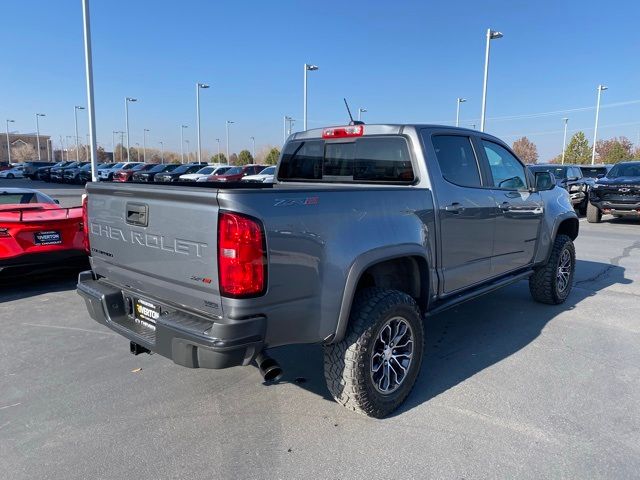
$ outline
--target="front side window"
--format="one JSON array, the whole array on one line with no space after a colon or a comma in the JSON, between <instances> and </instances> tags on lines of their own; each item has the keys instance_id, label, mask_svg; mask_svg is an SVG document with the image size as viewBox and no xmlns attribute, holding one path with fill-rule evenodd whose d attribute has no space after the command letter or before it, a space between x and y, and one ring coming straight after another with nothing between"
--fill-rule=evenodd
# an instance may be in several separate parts
<instances>
[{"instance_id":1,"label":"front side window","mask_svg":"<svg viewBox=\"0 0 640 480\"><path fill-rule=\"evenodd\" d=\"M481 187L481 180L477 160L469 137L454 135L438 135L431 138L436 153L436 157L443 176L449 182L460 186L471 187Z\"/></svg>"},{"instance_id":2,"label":"front side window","mask_svg":"<svg viewBox=\"0 0 640 480\"><path fill-rule=\"evenodd\" d=\"M483 139L482 142L493 178L494 187L501 189L514 190L527 189L527 184L525 168L513 154L500 145Z\"/></svg>"}]
</instances>

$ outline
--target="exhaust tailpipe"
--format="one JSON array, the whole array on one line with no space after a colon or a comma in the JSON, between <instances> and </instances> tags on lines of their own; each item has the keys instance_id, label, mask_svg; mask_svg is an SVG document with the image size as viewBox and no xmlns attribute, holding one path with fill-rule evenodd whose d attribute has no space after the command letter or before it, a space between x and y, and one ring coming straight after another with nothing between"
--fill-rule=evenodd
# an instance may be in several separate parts
<instances>
[{"instance_id":1,"label":"exhaust tailpipe","mask_svg":"<svg viewBox=\"0 0 640 480\"><path fill-rule=\"evenodd\" d=\"M283 375L283 371L277 361L269 356L263 351L258 354L255 360L255 362L261 374L266 382L275 382L279 380Z\"/></svg>"}]
</instances>

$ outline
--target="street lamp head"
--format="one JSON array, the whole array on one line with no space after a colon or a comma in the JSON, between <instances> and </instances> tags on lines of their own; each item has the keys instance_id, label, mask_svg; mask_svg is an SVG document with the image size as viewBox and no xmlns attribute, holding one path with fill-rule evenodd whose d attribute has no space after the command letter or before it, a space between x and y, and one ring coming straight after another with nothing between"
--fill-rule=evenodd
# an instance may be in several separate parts
<instances>
[{"instance_id":1,"label":"street lamp head","mask_svg":"<svg viewBox=\"0 0 640 480\"><path fill-rule=\"evenodd\" d=\"M227 120L226 123L228 124L232 124L236 122L232 121Z\"/></svg>"},{"instance_id":2,"label":"street lamp head","mask_svg":"<svg viewBox=\"0 0 640 480\"><path fill-rule=\"evenodd\" d=\"M207 84L202 83L198 83L198 87L201 88L206 89L211 87Z\"/></svg>"},{"instance_id":3,"label":"street lamp head","mask_svg":"<svg viewBox=\"0 0 640 480\"><path fill-rule=\"evenodd\" d=\"M36 116L39 117L45 117L46 115L47 114L37 113L36 112Z\"/></svg>"},{"instance_id":4,"label":"street lamp head","mask_svg":"<svg viewBox=\"0 0 640 480\"><path fill-rule=\"evenodd\" d=\"M83 110L86 109L82 106L75 106L75 109L79 110Z\"/></svg>"},{"instance_id":5,"label":"street lamp head","mask_svg":"<svg viewBox=\"0 0 640 480\"><path fill-rule=\"evenodd\" d=\"M566 124L568 122L569 118L565 117L562 119Z\"/></svg>"},{"instance_id":6,"label":"street lamp head","mask_svg":"<svg viewBox=\"0 0 640 480\"><path fill-rule=\"evenodd\" d=\"M360 107L359 110L359 112L364 113L368 112L367 111L367 109L362 107Z\"/></svg>"},{"instance_id":7,"label":"street lamp head","mask_svg":"<svg viewBox=\"0 0 640 480\"><path fill-rule=\"evenodd\" d=\"M143 129L144 132L150 132L150 129L145 129L147 128Z\"/></svg>"},{"instance_id":8,"label":"street lamp head","mask_svg":"<svg viewBox=\"0 0 640 480\"><path fill-rule=\"evenodd\" d=\"M188 125L181 125L181 128L188 128Z\"/></svg>"},{"instance_id":9,"label":"street lamp head","mask_svg":"<svg viewBox=\"0 0 640 480\"><path fill-rule=\"evenodd\" d=\"M305 64L305 66L306 70L310 71L314 71L319 69L320 68L316 65L310 64Z\"/></svg>"},{"instance_id":10,"label":"street lamp head","mask_svg":"<svg viewBox=\"0 0 640 480\"><path fill-rule=\"evenodd\" d=\"M457 99L458 103L463 103L467 101L465 98L459 98Z\"/></svg>"},{"instance_id":11,"label":"street lamp head","mask_svg":"<svg viewBox=\"0 0 640 480\"><path fill-rule=\"evenodd\" d=\"M137 102L137 99L135 98L130 97L126 97L126 101L131 102Z\"/></svg>"},{"instance_id":12,"label":"street lamp head","mask_svg":"<svg viewBox=\"0 0 640 480\"><path fill-rule=\"evenodd\" d=\"M599 85L598 88L598 90L603 91L608 89L608 87L604 85Z\"/></svg>"},{"instance_id":13,"label":"street lamp head","mask_svg":"<svg viewBox=\"0 0 640 480\"><path fill-rule=\"evenodd\" d=\"M14 123L15 121L16 120L7 119L6 122L10 123Z\"/></svg>"},{"instance_id":14,"label":"street lamp head","mask_svg":"<svg viewBox=\"0 0 640 480\"><path fill-rule=\"evenodd\" d=\"M494 39L498 39L503 37L503 35L501 32L497 31L489 30L489 38L493 40Z\"/></svg>"}]
</instances>

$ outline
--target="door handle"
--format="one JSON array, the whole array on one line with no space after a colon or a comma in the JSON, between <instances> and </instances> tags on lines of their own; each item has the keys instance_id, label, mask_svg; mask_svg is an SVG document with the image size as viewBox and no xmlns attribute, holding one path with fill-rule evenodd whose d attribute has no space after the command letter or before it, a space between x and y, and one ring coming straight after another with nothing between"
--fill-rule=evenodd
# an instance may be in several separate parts
<instances>
[{"instance_id":1,"label":"door handle","mask_svg":"<svg viewBox=\"0 0 640 480\"><path fill-rule=\"evenodd\" d=\"M500 204L499 203L498 207L502 212L511 210L511 204L508 202L504 202Z\"/></svg>"},{"instance_id":2,"label":"door handle","mask_svg":"<svg viewBox=\"0 0 640 480\"><path fill-rule=\"evenodd\" d=\"M450 212L456 214L464 210L464 208L459 202L455 202L450 205L445 206L445 211Z\"/></svg>"}]
</instances>

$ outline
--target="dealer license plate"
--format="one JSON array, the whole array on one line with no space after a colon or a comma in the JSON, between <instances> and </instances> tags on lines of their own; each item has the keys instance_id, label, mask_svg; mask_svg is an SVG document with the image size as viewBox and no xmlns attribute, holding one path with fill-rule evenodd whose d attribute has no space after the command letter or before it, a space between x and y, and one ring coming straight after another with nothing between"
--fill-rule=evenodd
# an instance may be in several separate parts
<instances>
[{"instance_id":1,"label":"dealer license plate","mask_svg":"<svg viewBox=\"0 0 640 480\"><path fill-rule=\"evenodd\" d=\"M59 231L43 231L34 233L34 241L36 245L54 245L61 244L62 242L61 236Z\"/></svg>"}]
</instances>

